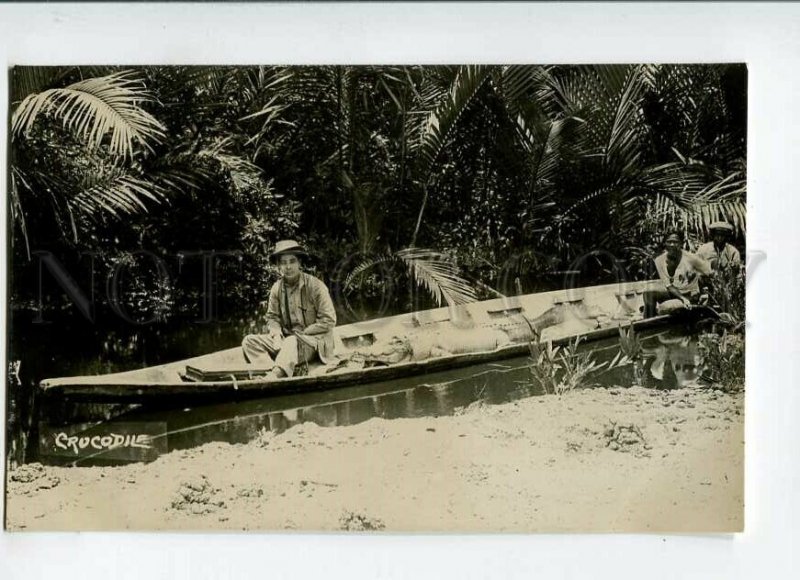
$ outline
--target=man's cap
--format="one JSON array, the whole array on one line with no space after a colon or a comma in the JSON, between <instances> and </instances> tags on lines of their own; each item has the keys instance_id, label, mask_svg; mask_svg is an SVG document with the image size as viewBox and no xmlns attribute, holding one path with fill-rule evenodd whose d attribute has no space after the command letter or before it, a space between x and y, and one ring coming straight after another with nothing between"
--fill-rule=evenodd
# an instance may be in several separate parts
<instances>
[{"instance_id":1,"label":"man's cap","mask_svg":"<svg viewBox=\"0 0 800 580\"><path fill-rule=\"evenodd\" d=\"M289 254L308 258L309 256L308 252L300 244L294 240L281 240L276 243L273 252L269 255L269 260L273 262L282 255L286 255Z\"/></svg>"},{"instance_id":2,"label":"man's cap","mask_svg":"<svg viewBox=\"0 0 800 580\"><path fill-rule=\"evenodd\" d=\"M713 232L715 230L721 230L727 232L731 232L735 229L732 225L724 221L717 221L709 225L709 231Z\"/></svg>"}]
</instances>

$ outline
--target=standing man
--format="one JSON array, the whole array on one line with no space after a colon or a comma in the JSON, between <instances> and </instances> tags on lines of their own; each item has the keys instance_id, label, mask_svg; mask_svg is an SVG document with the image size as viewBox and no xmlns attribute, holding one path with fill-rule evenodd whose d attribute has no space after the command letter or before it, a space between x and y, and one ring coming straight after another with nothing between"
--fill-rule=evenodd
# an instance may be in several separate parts
<instances>
[{"instance_id":1,"label":"standing man","mask_svg":"<svg viewBox=\"0 0 800 580\"><path fill-rule=\"evenodd\" d=\"M728 269L737 269L741 267L741 260L739 251L732 245L726 242L734 227L723 221L719 221L711 224L709 229L712 240L700 246L697 251L697 255L709 263L713 271L717 272Z\"/></svg>"},{"instance_id":2,"label":"standing man","mask_svg":"<svg viewBox=\"0 0 800 580\"><path fill-rule=\"evenodd\" d=\"M307 363L318 358L326 365L334 355L334 341L333 330L336 324L336 314L328 289L322 281L302 270L303 261L309 257L304 248L294 240L282 240L277 243L270 257L271 263L277 263L281 277L270 289L267 316L267 334L247 335L241 343L245 358L252 364L272 368L271 378L292 377L298 363Z\"/></svg>"},{"instance_id":3,"label":"standing man","mask_svg":"<svg viewBox=\"0 0 800 580\"><path fill-rule=\"evenodd\" d=\"M683 237L678 231L668 234L665 240L665 252L654 259L656 269L663 287L646 291L643 296L644 300L644 317L648 318L680 307L687 308L691 307L693 300L700 295L699 279L700 275L711 275L711 267L706 261L696 255L682 249L683 245Z\"/></svg>"}]
</instances>

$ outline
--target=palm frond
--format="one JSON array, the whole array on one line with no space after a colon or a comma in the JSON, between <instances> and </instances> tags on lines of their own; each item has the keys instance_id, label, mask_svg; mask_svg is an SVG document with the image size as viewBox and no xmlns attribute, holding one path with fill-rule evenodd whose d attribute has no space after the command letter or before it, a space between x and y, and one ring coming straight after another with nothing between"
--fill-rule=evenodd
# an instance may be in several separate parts
<instances>
[{"instance_id":1,"label":"palm frond","mask_svg":"<svg viewBox=\"0 0 800 580\"><path fill-rule=\"evenodd\" d=\"M723 176L718 169L694 161L687 160L649 168L642 172L636 195L625 201L626 224L634 224L644 212L664 229L677 227L697 238L707 237L709 224L722 220L730 222L738 233L746 232L746 179L739 171Z\"/></svg>"},{"instance_id":2,"label":"palm frond","mask_svg":"<svg viewBox=\"0 0 800 580\"><path fill-rule=\"evenodd\" d=\"M671 197L658 195L652 206L652 218L658 221L663 229L678 227L696 238L706 238L709 232L709 226L716 221L727 221L733 225L737 234L744 234L746 230L746 203L741 199L730 198L696 203L687 207L676 204Z\"/></svg>"},{"instance_id":3,"label":"palm frond","mask_svg":"<svg viewBox=\"0 0 800 580\"><path fill-rule=\"evenodd\" d=\"M620 180L604 186L584 195L571 204L562 214L565 216L576 213L578 209L596 200L613 193L623 193L629 190L628 186L622 181Z\"/></svg>"},{"instance_id":4,"label":"palm frond","mask_svg":"<svg viewBox=\"0 0 800 580\"><path fill-rule=\"evenodd\" d=\"M530 201L535 199L535 193L545 193L555 183L562 168L563 153L563 145L572 139L578 121L571 119L563 119L551 120L546 118L531 119L528 113L521 111L514 121L518 141L528 155L530 175Z\"/></svg>"},{"instance_id":5,"label":"palm frond","mask_svg":"<svg viewBox=\"0 0 800 580\"><path fill-rule=\"evenodd\" d=\"M444 255L438 252L431 250L411 247L398 251L395 255L405 266L418 285L426 289L440 306L445 302L450 306L466 303L473 302L477 299L474 288L464 279L458 275L455 265Z\"/></svg>"},{"instance_id":6,"label":"palm frond","mask_svg":"<svg viewBox=\"0 0 800 580\"><path fill-rule=\"evenodd\" d=\"M703 163L689 160L646 168L640 175L640 185L647 193L659 193L671 197L677 205L685 206L696 203L703 203L716 199L735 197L744 197L746 190L746 181L743 175L737 171L724 176L718 168L709 166Z\"/></svg>"},{"instance_id":7,"label":"palm frond","mask_svg":"<svg viewBox=\"0 0 800 580\"><path fill-rule=\"evenodd\" d=\"M206 182L212 177L210 172L201 167L192 166L190 167L176 165L153 170L148 173L148 177L158 190L167 194L179 194L200 189L205 181Z\"/></svg>"},{"instance_id":8,"label":"palm frond","mask_svg":"<svg viewBox=\"0 0 800 580\"><path fill-rule=\"evenodd\" d=\"M244 121L259 118L261 121L261 129L247 140L246 145L254 143L257 144L263 140L272 128L274 123L280 119L281 115L290 105L281 101L279 95L273 96L257 111L241 118L240 121Z\"/></svg>"},{"instance_id":9,"label":"palm frond","mask_svg":"<svg viewBox=\"0 0 800 580\"><path fill-rule=\"evenodd\" d=\"M230 151L234 139L230 135L210 144L193 144L179 148L175 148L159 158L158 162L153 164L147 178L165 192L184 192L188 190L197 190L210 181L220 179L222 175L230 179L235 193L261 188L264 184L262 170L249 160Z\"/></svg>"},{"instance_id":10,"label":"palm frond","mask_svg":"<svg viewBox=\"0 0 800 580\"><path fill-rule=\"evenodd\" d=\"M588 120L583 127L582 140L576 147L585 156L599 156L606 171L616 176L635 167L640 149L641 131L641 100L652 72L649 67L622 65L570 67L552 71L549 82L552 92L550 99L559 114L567 117Z\"/></svg>"},{"instance_id":11,"label":"palm frond","mask_svg":"<svg viewBox=\"0 0 800 580\"><path fill-rule=\"evenodd\" d=\"M646 69L636 65L628 71L624 85L617 99L614 113L613 122L608 133L608 139L605 149L606 164L615 166L617 174L629 173L638 163L641 150L641 101L645 87Z\"/></svg>"},{"instance_id":12,"label":"palm frond","mask_svg":"<svg viewBox=\"0 0 800 580\"><path fill-rule=\"evenodd\" d=\"M514 117L527 110L533 105L547 112L546 105L552 98L552 80L549 67L537 65L511 65L494 72L495 82L497 91L502 95L504 103L511 116Z\"/></svg>"},{"instance_id":13,"label":"palm frond","mask_svg":"<svg viewBox=\"0 0 800 580\"><path fill-rule=\"evenodd\" d=\"M471 102L494 68L487 66L461 66L444 100L435 111L431 112L424 121L422 136L417 148L420 162L419 170L423 181L427 179L439 155L447 143L448 139L459 119Z\"/></svg>"},{"instance_id":14,"label":"palm frond","mask_svg":"<svg viewBox=\"0 0 800 580\"><path fill-rule=\"evenodd\" d=\"M98 148L109 135L108 145L110 153L129 158L133 157L135 142L147 148L164 137L164 126L139 105L151 99L142 82L129 71L79 81L64 88L49 89L27 96L14 111L11 124L13 135L23 134L31 129L40 114L50 114L62 121L66 128L74 131L92 147Z\"/></svg>"},{"instance_id":15,"label":"palm frond","mask_svg":"<svg viewBox=\"0 0 800 580\"><path fill-rule=\"evenodd\" d=\"M366 258L351 271L345 279L343 287L345 291L351 288L355 280L369 270L379 265L379 264L392 263L397 261L397 257L392 254L384 254Z\"/></svg>"},{"instance_id":16,"label":"palm frond","mask_svg":"<svg viewBox=\"0 0 800 580\"><path fill-rule=\"evenodd\" d=\"M515 128L520 144L529 155L542 154L548 149L548 141L557 136L564 122L562 118L550 117L542 105L551 91L549 73L545 67L537 66L522 66L517 65L504 68L500 74L496 74L498 91L501 95L510 120Z\"/></svg>"},{"instance_id":17,"label":"palm frond","mask_svg":"<svg viewBox=\"0 0 800 580\"><path fill-rule=\"evenodd\" d=\"M166 74L175 82L165 83L160 87L162 97L170 100L187 87L191 87L195 93L219 93L234 68L230 66L189 65L185 66L166 67L158 66L146 68L154 73Z\"/></svg>"},{"instance_id":18,"label":"palm frond","mask_svg":"<svg viewBox=\"0 0 800 580\"><path fill-rule=\"evenodd\" d=\"M229 152L228 148L231 142L231 138L225 138L210 146L202 149L193 155L199 160L210 161L216 164L231 177L235 192L240 192L259 188L262 183L262 170L257 166L247 159Z\"/></svg>"},{"instance_id":19,"label":"palm frond","mask_svg":"<svg viewBox=\"0 0 800 580\"><path fill-rule=\"evenodd\" d=\"M149 211L145 200L159 203L165 198L163 189L151 181L142 179L122 171L108 177L70 197L66 203L72 210L91 217L95 217L99 214L106 213L116 217L140 213Z\"/></svg>"},{"instance_id":20,"label":"palm frond","mask_svg":"<svg viewBox=\"0 0 800 580\"><path fill-rule=\"evenodd\" d=\"M411 70L407 70L408 85L413 94L413 104L408 113L405 120L405 138L412 150L416 150L421 144L425 134L427 120L444 101L456 72L456 68L439 66L440 67L426 67L418 83L413 76Z\"/></svg>"},{"instance_id":21,"label":"palm frond","mask_svg":"<svg viewBox=\"0 0 800 580\"><path fill-rule=\"evenodd\" d=\"M345 290L349 289L357 278L378 265L390 263L400 263L407 271L409 276L421 287L428 291L439 305L445 303L451 306L466 303L473 302L477 299L475 290L468 281L458 275L456 267L444 254L432 250L410 247L391 254L382 254L366 258L354 268L346 278L344 284Z\"/></svg>"}]
</instances>

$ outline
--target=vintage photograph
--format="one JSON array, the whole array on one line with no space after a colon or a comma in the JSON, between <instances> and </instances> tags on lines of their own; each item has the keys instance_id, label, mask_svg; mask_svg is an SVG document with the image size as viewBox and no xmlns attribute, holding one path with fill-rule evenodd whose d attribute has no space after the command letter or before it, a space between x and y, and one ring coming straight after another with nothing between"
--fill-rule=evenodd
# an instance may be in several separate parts
<instances>
[{"instance_id":1,"label":"vintage photograph","mask_svg":"<svg viewBox=\"0 0 800 580\"><path fill-rule=\"evenodd\" d=\"M9 69L7 240L5 527L8 531L123 530L398 532L742 532L744 523L745 265L747 170L747 66L728 64L298 66L16 66Z\"/></svg>"}]
</instances>

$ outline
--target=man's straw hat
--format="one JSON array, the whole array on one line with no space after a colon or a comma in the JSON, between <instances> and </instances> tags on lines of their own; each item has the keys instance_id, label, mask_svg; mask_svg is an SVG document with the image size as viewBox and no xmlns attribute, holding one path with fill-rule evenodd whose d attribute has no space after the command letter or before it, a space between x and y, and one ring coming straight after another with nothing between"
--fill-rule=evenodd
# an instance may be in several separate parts
<instances>
[{"instance_id":1,"label":"man's straw hat","mask_svg":"<svg viewBox=\"0 0 800 580\"><path fill-rule=\"evenodd\" d=\"M269 257L270 262L274 262L282 255L292 254L301 257L309 258L309 254L299 243L294 240L281 240L276 243L274 250Z\"/></svg>"},{"instance_id":2,"label":"man's straw hat","mask_svg":"<svg viewBox=\"0 0 800 580\"><path fill-rule=\"evenodd\" d=\"M715 230L721 230L727 232L733 232L734 228L732 225L724 221L718 221L709 225L709 231L713 232Z\"/></svg>"}]
</instances>

